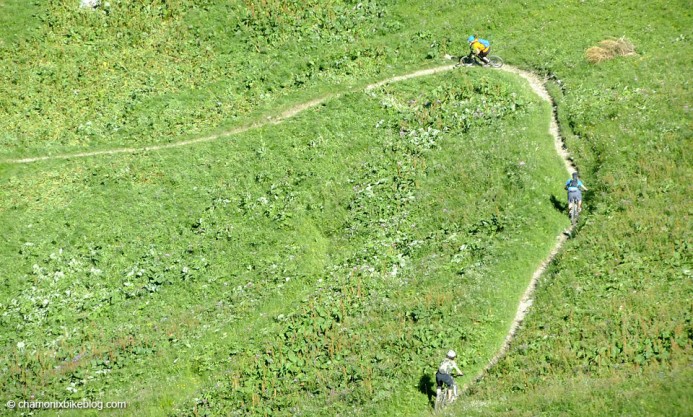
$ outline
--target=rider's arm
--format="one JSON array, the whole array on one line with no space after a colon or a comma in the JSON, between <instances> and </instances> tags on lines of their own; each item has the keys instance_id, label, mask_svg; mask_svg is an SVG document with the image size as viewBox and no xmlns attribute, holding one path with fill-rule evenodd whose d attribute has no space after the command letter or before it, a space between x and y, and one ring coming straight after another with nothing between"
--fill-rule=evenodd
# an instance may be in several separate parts
<instances>
[{"instance_id":1,"label":"rider's arm","mask_svg":"<svg viewBox=\"0 0 693 417\"><path fill-rule=\"evenodd\" d=\"M456 362L451 363L453 364L453 368L456 372L458 374L463 374L463 373L458 367L456 363Z\"/></svg>"}]
</instances>

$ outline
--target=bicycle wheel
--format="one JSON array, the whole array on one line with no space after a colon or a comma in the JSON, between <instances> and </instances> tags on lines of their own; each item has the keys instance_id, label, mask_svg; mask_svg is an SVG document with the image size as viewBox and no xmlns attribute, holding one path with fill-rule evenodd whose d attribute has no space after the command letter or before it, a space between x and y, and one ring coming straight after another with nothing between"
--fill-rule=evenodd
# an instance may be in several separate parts
<instances>
[{"instance_id":1,"label":"bicycle wheel","mask_svg":"<svg viewBox=\"0 0 693 417\"><path fill-rule=\"evenodd\" d=\"M442 410L443 406L443 390L439 389L438 388L436 395L434 406L434 410L435 412L439 412Z\"/></svg>"},{"instance_id":2,"label":"bicycle wheel","mask_svg":"<svg viewBox=\"0 0 693 417\"><path fill-rule=\"evenodd\" d=\"M499 68L503 66L503 61L501 57L494 55L490 55L486 58L488 58L490 62L490 66L494 68Z\"/></svg>"},{"instance_id":3,"label":"bicycle wheel","mask_svg":"<svg viewBox=\"0 0 693 417\"><path fill-rule=\"evenodd\" d=\"M459 60L459 65L467 66L471 66L475 63L474 59L469 57L470 56L461 56Z\"/></svg>"},{"instance_id":4,"label":"bicycle wheel","mask_svg":"<svg viewBox=\"0 0 693 417\"><path fill-rule=\"evenodd\" d=\"M437 413L441 412L445 407L447 404L447 389L443 388L444 389L438 389L437 392L434 407L434 411Z\"/></svg>"}]
</instances>

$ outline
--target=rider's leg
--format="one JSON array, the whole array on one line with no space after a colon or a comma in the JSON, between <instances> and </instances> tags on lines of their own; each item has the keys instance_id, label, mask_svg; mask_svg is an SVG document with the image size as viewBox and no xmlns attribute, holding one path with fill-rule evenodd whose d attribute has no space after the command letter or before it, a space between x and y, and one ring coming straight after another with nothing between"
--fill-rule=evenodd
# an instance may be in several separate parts
<instances>
[{"instance_id":1,"label":"rider's leg","mask_svg":"<svg viewBox=\"0 0 693 417\"><path fill-rule=\"evenodd\" d=\"M446 392L447 402L451 402L455 401L458 395L457 390L457 386L454 382L452 385L446 386Z\"/></svg>"},{"instance_id":2,"label":"rider's leg","mask_svg":"<svg viewBox=\"0 0 693 417\"><path fill-rule=\"evenodd\" d=\"M488 65L490 64L490 60L487 58L488 52L488 51L485 53L481 52L480 54L479 52L479 57L482 61L483 62Z\"/></svg>"},{"instance_id":3,"label":"rider's leg","mask_svg":"<svg viewBox=\"0 0 693 417\"><path fill-rule=\"evenodd\" d=\"M436 372L436 382L437 388L436 392L437 398L442 398L440 394L446 395L444 396L449 397L450 377L449 375L440 373L441 372Z\"/></svg>"}]
</instances>

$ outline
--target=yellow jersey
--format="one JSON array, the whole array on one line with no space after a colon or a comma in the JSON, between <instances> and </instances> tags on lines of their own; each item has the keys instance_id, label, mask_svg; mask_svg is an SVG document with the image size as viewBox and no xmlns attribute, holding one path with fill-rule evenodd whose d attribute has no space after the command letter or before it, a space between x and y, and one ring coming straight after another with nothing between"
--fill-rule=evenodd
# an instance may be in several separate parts
<instances>
[{"instance_id":1,"label":"yellow jersey","mask_svg":"<svg viewBox=\"0 0 693 417\"><path fill-rule=\"evenodd\" d=\"M470 45L471 50L476 54L480 52L487 52L490 48L481 43L478 39L475 39Z\"/></svg>"}]
</instances>

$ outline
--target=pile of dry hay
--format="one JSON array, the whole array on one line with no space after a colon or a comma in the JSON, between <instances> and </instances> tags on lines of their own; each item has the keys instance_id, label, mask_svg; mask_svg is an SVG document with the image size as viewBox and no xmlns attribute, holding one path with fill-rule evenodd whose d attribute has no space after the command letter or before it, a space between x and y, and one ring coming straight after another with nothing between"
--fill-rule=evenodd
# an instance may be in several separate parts
<instances>
[{"instance_id":1,"label":"pile of dry hay","mask_svg":"<svg viewBox=\"0 0 693 417\"><path fill-rule=\"evenodd\" d=\"M593 63L597 63L614 58L618 56L622 56L635 55L635 49L633 44L624 37L617 39L609 39L599 42L598 46L591 47L586 50L585 55L588 62Z\"/></svg>"}]
</instances>

